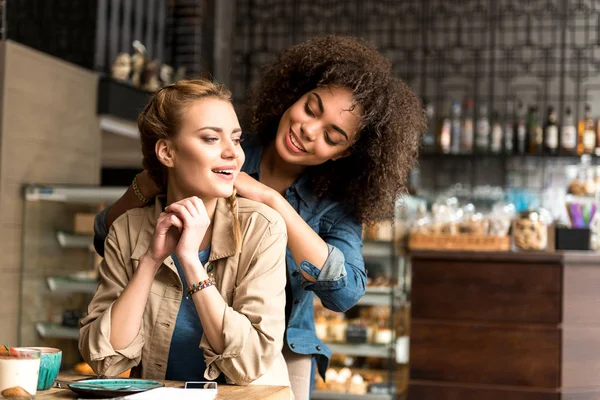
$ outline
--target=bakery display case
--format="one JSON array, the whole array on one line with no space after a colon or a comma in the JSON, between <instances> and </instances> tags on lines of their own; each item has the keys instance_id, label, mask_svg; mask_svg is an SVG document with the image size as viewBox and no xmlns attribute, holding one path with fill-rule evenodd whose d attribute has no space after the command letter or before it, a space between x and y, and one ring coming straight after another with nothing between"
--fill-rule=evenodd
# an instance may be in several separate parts
<instances>
[{"instance_id":1,"label":"bakery display case","mask_svg":"<svg viewBox=\"0 0 600 400\"><path fill-rule=\"evenodd\" d=\"M325 309L315 295L315 324L317 335L332 349L332 358L324 381L317 375L312 399L366 399L381 400L402 398L406 395L409 367L410 305L409 301L410 283L410 263L406 251L409 229L424 201L412 196L397 204L395 224L383 223L364 227L363 255L368 278L366 292L355 307L342 314Z\"/></svg>"},{"instance_id":2,"label":"bakery display case","mask_svg":"<svg viewBox=\"0 0 600 400\"><path fill-rule=\"evenodd\" d=\"M70 368L80 361L77 340L79 332L78 323L86 311L90 299L97 287L97 267L100 260L92 245L94 216L104 206L115 201L125 192L126 188L117 187L28 185L24 187L22 252L21 263L21 292L18 334L19 345L55 347L63 349L63 367Z\"/></svg>"}]
</instances>

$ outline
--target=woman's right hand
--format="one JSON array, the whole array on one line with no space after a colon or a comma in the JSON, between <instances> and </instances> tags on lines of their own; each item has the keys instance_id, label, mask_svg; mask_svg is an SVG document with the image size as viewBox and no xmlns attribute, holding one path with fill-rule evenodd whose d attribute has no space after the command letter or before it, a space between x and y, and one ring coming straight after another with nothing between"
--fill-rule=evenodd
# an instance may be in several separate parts
<instances>
[{"instance_id":1,"label":"woman's right hand","mask_svg":"<svg viewBox=\"0 0 600 400\"><path fill-rule=\"evenodd\" d=\"M158 218L155 231L150 245L146 253L157 265L157 267L160 266L165 259L174 252L180 239L183 228L183 223L179 217L173 213L162 212Z\"/></svg>"},{"instance_id":2,"label":"woman's right hand","mask_svg":"<svg viewBox=\"0 0 600 400\"><path fill-rule=\"evenodd\" d=\"M140 192L144 197L148 199L152 199L161 193L161 189L154 181L150 176L147 170L143 170L137 177L137 182Z\"/></svg>"}]
</instances>

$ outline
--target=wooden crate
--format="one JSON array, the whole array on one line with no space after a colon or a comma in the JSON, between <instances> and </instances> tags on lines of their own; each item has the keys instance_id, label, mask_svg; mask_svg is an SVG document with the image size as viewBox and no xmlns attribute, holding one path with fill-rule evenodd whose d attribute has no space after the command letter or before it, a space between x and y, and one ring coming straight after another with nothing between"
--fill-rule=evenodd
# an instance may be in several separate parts
<instances>
[{"instance_id":1,"label":"wooden crate","mask_svg":"<svg viewBox=\"0 0 600 400\"><path fill-rule=\"evenodd\" d=\"M413 234L411 233L409 237L409 248L415 250L457 250L480 251L510 251L510 236L501 237L487 236L461 235L425 234Z\"/></svg>"}]
</instances>

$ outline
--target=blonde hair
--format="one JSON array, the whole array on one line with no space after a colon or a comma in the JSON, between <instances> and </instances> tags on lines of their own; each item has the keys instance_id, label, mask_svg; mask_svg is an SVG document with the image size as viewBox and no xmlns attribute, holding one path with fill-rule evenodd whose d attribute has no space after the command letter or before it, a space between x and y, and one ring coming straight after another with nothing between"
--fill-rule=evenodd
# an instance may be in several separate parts
<instances>
[{"instance_id":1,"label":"blonde hair","mask_svg":"<svg viewBox=\"0 0 600 400\"><path fill-rule=\"evenodd\" d=\"M226 101L231 103L232 95L230 90L220 84L203 79L182 80L162 88L155 93L138 118L138 127L140 135L143 159L143 166L158 186L165 190L167 186L167 168L161 163L156 154L155 147L159 139L169 139L175 137L181 128L183 117L188 107L196 101L207 98L212 98ZM241 246L241 228L239 223L237 198L235 189L227 201L233 216L233 234L238 254Z\"/></svg>"}]
</instances>

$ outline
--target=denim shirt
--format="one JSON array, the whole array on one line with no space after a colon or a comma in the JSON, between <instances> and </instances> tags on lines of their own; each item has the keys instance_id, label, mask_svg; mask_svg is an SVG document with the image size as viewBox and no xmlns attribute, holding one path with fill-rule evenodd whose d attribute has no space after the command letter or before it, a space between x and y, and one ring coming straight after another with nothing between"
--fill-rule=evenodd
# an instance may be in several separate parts
<instances>
[{"instance_id":1,"label":"denim shirt","mask_svg":"<svg viewBox=\"0 0 600 400\"><path fill-rule=\"evenodd\" d=\"M324 377L332 351L316 336L314 323L313 292L317 295L325 307L333 311L342 312L352 308L365 293L366 275L362 253L362 225L338 203L327 199L316 199L309 190L306 174L285 190L284 197L310 227L327 243L329 254L321 270L306 260L297 265L289 248L287 248L286 261L288 273L288 284L291 288L292 297L291 312L287 319L286 341L291 351L301 354L316 356L319 373ZM259 181L260 163L262 146L245 147L246 160L241 170ZM315 278L316 282L306 281L300 270Z\"/></svg>"},{"instance_id":2,"label":"denim shirt","mask_svg":"<svg viewBox=\"0 0 600 400\"><path fill-rule=\"evenodd\" d=\"M324 379L332 352L316 335L314 320L313 293L317 295L325 307L333 311L342 312L352 308L365 293L366 275L362 253L362 225L337 202L326 199L316 199L309 190L306 174L285 190L284 197L303 219L327 244L329 251L329 256L320 270L308 261L302 261L298 266L293 257L291 251L287 247L286 260L288 275L288 290L291 289L291 298L290 315L286 315L287 325L285 336L286 342L292 352L316 357L318 371ZM242 170L259 181L262 146L244 147L246 158ZM104 239L107 235L106 222L107 208L96 216L94 244L98 253L103 255ZM301 270L315 278L316 282L310 282L303 277Z\"/></svg>"}]
</instances>

